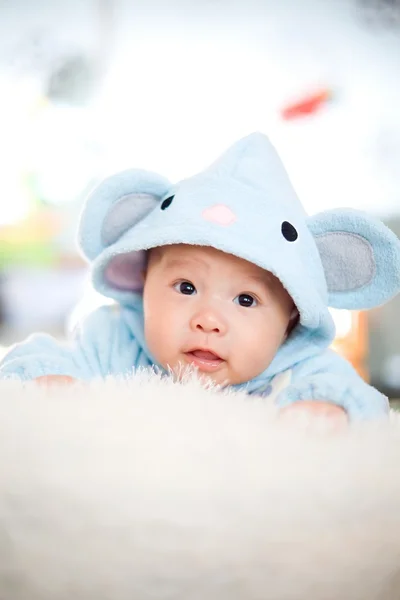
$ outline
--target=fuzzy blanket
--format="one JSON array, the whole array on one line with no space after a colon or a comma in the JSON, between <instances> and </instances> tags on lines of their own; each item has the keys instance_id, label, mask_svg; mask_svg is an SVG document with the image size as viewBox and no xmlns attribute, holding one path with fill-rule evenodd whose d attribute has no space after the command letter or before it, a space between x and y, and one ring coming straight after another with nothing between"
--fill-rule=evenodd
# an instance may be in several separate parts
<instances>
[{"instance_id":1,"label":"fuzzy blanket","mask_svg":"<svg viewBox=\"0 0 400 600\"><path fill-rule=\"evenodd\" d=\"M0 600L346 600L398 600L400 596L400 420L394 414L389 424L360 426L338 436L312 434L278 423L274 409L263 400L203 388L194 380L179 384L142 374L129 381L111 381L48 392L32 384L0 382Z\"/></svg>"}]
</instances>

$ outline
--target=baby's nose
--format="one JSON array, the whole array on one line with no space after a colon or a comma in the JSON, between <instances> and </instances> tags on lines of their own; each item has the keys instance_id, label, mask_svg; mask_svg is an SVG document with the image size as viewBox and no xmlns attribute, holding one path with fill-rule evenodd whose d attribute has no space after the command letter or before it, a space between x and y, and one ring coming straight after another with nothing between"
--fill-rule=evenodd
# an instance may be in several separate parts
<instances>
[{"instance_id":1,"label":"baby's nose","mask_svg":"<svg viewBox=\"0 0 400 600\"><path fill-rule=\"evenodd\" d=\"M222 315L212 310L202 310L192 316L191 322L191 326L192 330L197 332L201 331L205 333L213 333L222 335L226 333L227 329L227 324L225 320Z\"/></svg>"},{"instance_id":2,"label":"baby's nose","mask_svg":"<svg viewBox=\"0 0 400 600\"><path fill-rule=\"evenodd\" d=\"M227 226L232 224L236 220L236 216L232 210L227 206L223 204L217 204L207 208L203 211L202 215L204 219L218 224L223 226Z\"/></svg>"}]
</instances>

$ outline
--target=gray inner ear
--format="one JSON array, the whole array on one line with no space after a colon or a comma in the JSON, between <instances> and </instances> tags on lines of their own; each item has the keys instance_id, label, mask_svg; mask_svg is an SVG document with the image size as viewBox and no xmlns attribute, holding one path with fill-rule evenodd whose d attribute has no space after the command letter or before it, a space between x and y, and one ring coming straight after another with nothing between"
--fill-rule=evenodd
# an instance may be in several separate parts
<instances>
[{"instance_id":1,"label":"gray inner ear","mask_svg":"<svg viewBox=\"0 0 400 600\"><path fill-rule=\"evenodd\" d=\"M329 232L315 237L316 242L322 262L328 287L329 292L341 292L357 290L371 282L375 275L376 269L376 265L372 247L366 239L357 234L345 232Z\"/></svg>"},{"instance_id":2,"label":"gray inner ear","mask_svg":"<svg viewBox=\"0 0 400 600\"><path fill-rule=\"evenodd\" d=\"M140 221L159 203L159 198L151 194L141 193L135 193L121 197L111 208L104 220L101 235L102 242L104 246L108 246L116 242L123 234Z\"/></svg>"}]
</instances>

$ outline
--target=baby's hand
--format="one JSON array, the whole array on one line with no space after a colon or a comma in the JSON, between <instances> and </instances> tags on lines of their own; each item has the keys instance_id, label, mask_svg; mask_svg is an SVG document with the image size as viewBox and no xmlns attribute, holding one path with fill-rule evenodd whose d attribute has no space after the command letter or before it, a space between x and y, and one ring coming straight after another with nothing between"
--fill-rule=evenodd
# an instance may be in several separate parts
<instances>
[{"instance_id":1,"label":"baby's hand","mask_svg":"<svg viewBox=\"0 0 400 600\"><path fill-rule=\"evenodd\" d=\"M346 412L343 408L331 403L324 401L298 401L280 410L279 418L289 423L299 425L311 430L320 430L326 432L337 432L346 428L348 424L348 416Z\"/></svg>"},{"instance_id":2,"label":"baby's hand","mask_svg":"<svg viewBox=\"0 0 400 600\"><path fill-rule=\"evenodd\" d=\"M50 386L64 386L72 384L79 381L69 376L63 375L49 375L45 376L41 376L34 379L35 382L40 385L45 387Z\"/></svg>"}]
</instances>

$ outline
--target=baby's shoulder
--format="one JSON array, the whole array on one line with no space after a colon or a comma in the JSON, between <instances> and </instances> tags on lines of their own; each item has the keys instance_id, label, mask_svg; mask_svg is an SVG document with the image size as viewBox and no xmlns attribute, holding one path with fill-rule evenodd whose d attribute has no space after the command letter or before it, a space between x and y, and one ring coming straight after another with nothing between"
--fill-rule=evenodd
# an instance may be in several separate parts
<instances>
[{"instance_id":1,"label":"baby's shoulder","mask_svg":"<svg viewBox=\"0 0 400 600\"><path fill-rule=\"evenodd\" d=\"M348 360L329 347L323 351L300 362L293 366L292 371L293 380L296 380L300 377L310 376L319 374L334 374L353 375L355 372L354 368Z\"/></svg>"}]
</instances>

